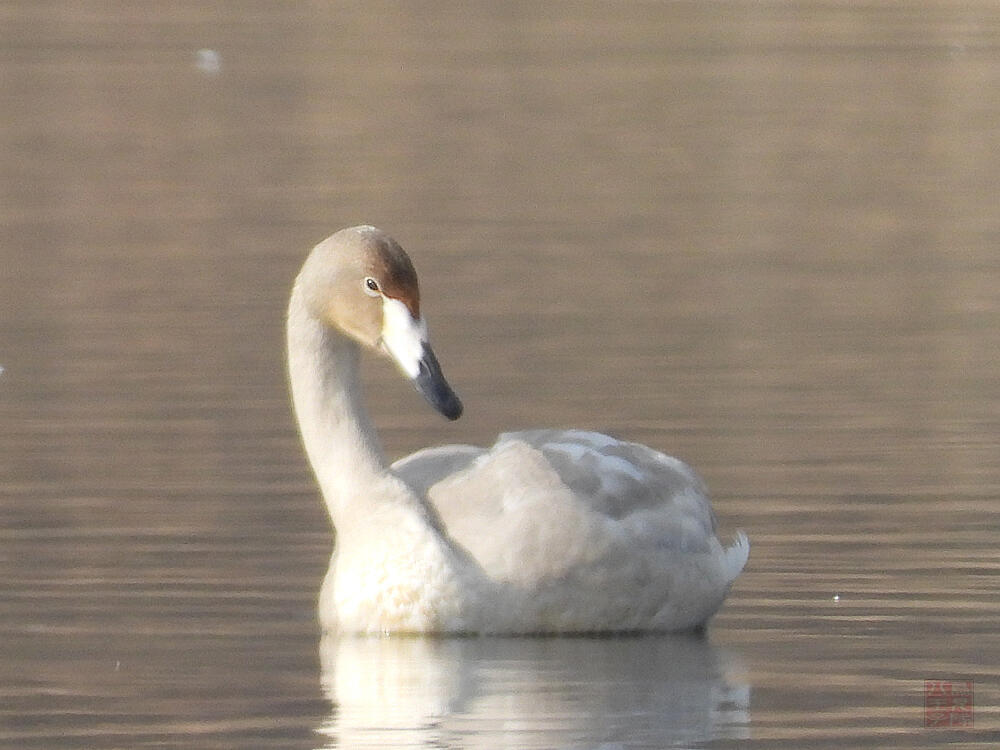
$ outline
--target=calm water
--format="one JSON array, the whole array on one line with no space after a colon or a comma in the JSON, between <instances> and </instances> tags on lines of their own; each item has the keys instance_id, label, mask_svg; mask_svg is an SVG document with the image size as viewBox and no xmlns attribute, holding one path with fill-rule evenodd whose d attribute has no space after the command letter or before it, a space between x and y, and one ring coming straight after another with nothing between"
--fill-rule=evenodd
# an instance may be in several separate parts
<instances>
[{"instance_id":1,"label":"calm water","mask_svg":"<svg viewBox=\"0 0 1000 750\"><path fill-rule=\"evenodd\" d=\"M992 3L449 3L87 2L13 0L0 7L0 594L0 746L14 748L292 748L345 747L551 748L995 746L1000 739L1000 439L1000 7ZM467 406L460 423L440 421L384 362L367 366L371 406L391 457L437 442L489 442L498 431L542 424L605 430L687 458L708 479L724 529L749 532L752 561L706 638L320 640L313 605L333 539L288 412L282 361L282 315L289 284L308 248L335 228L365 221L392 231L416 259L438 353ZM974 728L924 728L924 680L974 680Z\"/></svg>"}]
</instances>

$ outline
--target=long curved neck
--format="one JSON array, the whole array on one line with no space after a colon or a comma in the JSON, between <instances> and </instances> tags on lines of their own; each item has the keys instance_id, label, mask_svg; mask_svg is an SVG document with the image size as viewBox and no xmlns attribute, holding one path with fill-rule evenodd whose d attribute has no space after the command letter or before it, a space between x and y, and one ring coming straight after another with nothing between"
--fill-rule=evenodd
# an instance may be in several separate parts
<instances>
[{"instance_id":1,"label":"long curved neck","mask_svg":"<svg viewBox=\"0 0 1000 750\"><path fill-rule=\"evenodd\" d=\"M353 341L326 326L310 315L300 290L295 286L289 307L287 325L288 369L293 403L305 450L327 504L331 517L336 523L337 513L386 472L387 467L374 431L361 402L361 386L358 374L359 348Z\"/></svg>"}]
</instances>

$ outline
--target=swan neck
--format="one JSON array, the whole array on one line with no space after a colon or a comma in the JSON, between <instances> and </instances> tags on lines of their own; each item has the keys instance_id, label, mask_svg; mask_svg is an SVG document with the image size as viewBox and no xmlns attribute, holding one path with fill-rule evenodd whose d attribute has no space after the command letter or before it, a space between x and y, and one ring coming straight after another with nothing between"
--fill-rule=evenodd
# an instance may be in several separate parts
<instances>
[{"instance_id":1,"label":"swan neck","mask_svg":"<svg viewBox=\"0 0 1000 750\"><path fill-rule=\"evenodd\" d=\"M306 452L332 517L336 518L337 512L388 470L374 430L362 404L362 388L359 375L359 346L344 335L324 325L309 313L302 297L296 289L289 309L287 335L289 376L294 408Z\"/></svg>"}]
</instances>

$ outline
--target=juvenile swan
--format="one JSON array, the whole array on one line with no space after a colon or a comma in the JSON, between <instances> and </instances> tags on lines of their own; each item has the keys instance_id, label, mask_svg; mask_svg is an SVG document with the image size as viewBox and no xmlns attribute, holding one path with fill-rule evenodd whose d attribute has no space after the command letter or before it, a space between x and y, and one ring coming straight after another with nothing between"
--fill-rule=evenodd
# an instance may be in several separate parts
<instances>
[{"instance_id":1,"label":"juvenile swan","mask_svg":"<svg viewBox=\"0 0 1000 750\"><path fill-rule=\"evenodd\" d=\"M394 240L374 227L361 226L339 231L312 249L294 284L287 319L288 366L294 408L304 444L336 531L335 548L320 596L319 616L326 630L361 633L554 633L620 631L681 631L699 629L716 612L747 560L750 546L744 533L725 549L715 535L716 522L702 482L688 465L648 448L591 432L543 430L503 434L489 450L466 445L428 448L388 466L361 402L358 363L361 346L389 355L435 409L452 421L461 415L463 405L446 381L430 345L420 306L417 277L409 258Z\"/></svg>"}]
</instances>

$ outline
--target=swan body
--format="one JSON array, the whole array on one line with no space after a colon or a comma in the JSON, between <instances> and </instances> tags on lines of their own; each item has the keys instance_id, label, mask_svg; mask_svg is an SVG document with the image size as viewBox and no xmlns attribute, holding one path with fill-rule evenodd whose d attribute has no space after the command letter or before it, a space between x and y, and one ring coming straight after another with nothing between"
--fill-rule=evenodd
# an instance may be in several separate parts
<instances>
[{"instance_id":1,"label":"swan body","mask_svg":"<svg viewBox=\"0 0 1000 750\"><path fill-rule=\"evenodd\" d=\"M459 418L463 406L445 379L429 344L414 267L396 242L372 226L343 229L313 248L294 284L287 319L288 366L293 403L303 442L336 531L336 545L320 595L319 616L325 630L358 633L545 633L695 630L703 627L720 606L748 557L750 545L742 532L728 548L716 538L716 522L702 481L687 464L640 445L585 431L539 430L503 434L490 449L462 445L428 448L388 466L361 403L358 362L362 346L388 354L434 408L450 419Z\"/></svg>"}]
</instances>

